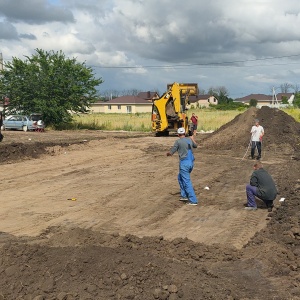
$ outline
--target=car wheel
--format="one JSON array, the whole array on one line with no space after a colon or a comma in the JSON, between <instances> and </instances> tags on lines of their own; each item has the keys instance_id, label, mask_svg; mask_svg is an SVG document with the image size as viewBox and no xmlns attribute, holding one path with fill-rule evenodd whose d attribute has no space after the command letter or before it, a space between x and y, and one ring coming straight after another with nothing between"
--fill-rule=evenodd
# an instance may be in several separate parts
<instances>
[{"instance_id":1,"label":"car wheel","mask_svg":"<svg viewBox=\"0 0 300 300\"><path fill-rule=\"evenodd\" d=\"M5 131L6 130L4 125L2 125L1 128L2 131Z\"/></svg>"},{"instance_id":2,"label":"car wheel","mask_svg":"<svg viewBox=\"0 0 300 300\"><path fill-rule=\"evenodd\" d=\"M24 125L22 128L23 131L26 132L27 132L28 128L27 125Z\"/></svg>"}]
</instances>

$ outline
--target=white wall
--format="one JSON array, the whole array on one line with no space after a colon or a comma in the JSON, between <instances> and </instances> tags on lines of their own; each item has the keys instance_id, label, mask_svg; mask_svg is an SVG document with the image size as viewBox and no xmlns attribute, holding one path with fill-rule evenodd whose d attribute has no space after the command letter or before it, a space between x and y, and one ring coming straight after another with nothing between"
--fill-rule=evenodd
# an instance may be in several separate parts
<instances>
[{"instance_id":1,"label":"white wall","mask_svg":"<svg viewBox=\"0 0 300 300\"><path fill-rule=\"evenodd\" d=\"M131 113L143 113L152 112L152 104L150 103L148 104L138 104L140 105L132 104L133 105L127 104L100 104L92 104L90 107L90 111L93 113L129 113L127 107L131 107ZM109 110L109 106L111 107Z\"/></svg>"}]
</instances>

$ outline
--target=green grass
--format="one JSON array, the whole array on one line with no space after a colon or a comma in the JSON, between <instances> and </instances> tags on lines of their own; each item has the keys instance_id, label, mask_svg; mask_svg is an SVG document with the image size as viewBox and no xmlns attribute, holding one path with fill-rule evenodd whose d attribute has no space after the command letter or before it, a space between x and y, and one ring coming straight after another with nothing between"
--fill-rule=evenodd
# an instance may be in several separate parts
<instances>
[{"instance_id":1,"label":"green grass","mask_svg":"<svg viewBox=\"0 0 300 300\"><path fill-rule=\"evenodd\" d=\"M216 130L233 119L239 114L243 113L245 111L233 110L225 111L209 109L210 108L206 109L192 109L188 111L188 116L190 117L194 112L198 117L198 127L197 131L203 130L206 131L212 130Z\"/></svg>"},{"instance_id":2,"label":"green grass","mask_svg":"<svg viewBox=\"0 0 300 300\"><path fill-rule=\"evenodd\" d=\"M97 114L92 114L75 116L73 122L64 129L68 129L81 130L79 129L120 131L120 130L129 131L151 132L151 113L127 114L107 114L99 113ZM217 111L209 109L192 109L188 111L189 118L193 112L198 115L199 121L198 130L205 130L203 131L215 130L226 123L232 120L236 115L242 113L239 111Z\"/></svg>"},{"instance_id":3,"label":"green grass","mask_svg":"<svg viewBox=\"0 0 300 300\"><path fill-rule=\"evenodd\" d=\"M285 112L290 115L298 122L300 122L300 108L287 108L285 109L281 109Z\"/></svg>"},{"instance_id":4,"label":"green grass","mask_svg":"<svg viewBox=\"0 0 300 300\"><path fill-rule=\"evenodd\" d=\"M97 114L86 114L75 116L73 121L70 125L68 129L78 129L101 130L108 130L112 131L114 130L121 131L119 130L130 131L138 131L147 132L151 131L151 113L126 114L107 114L99 113Z\"/></svg>"},{"instance_id":5,"label":"green grass","mask_svg":"<svg viewBox=\"0 0 300 300\"><path fill-rule=\"evenodd\" d=\"M60 129L78 130L82 129L95 130L122 131L130 131L151 132L151 113L125 114L107 114L99 113L97 114L86 114L75 116L72 123ZM216 130L233 119L237 115L242 113L245 111L233 110L225 111L215 110L207 108L208 109L189 109L188 114L189 119L193 112L198 116L198 131L203 130L205 131ZM283 111L292 116L296 121L300 122L300 108L290 108L288 109L283 109Z\"/></svg>"}]
</instances>

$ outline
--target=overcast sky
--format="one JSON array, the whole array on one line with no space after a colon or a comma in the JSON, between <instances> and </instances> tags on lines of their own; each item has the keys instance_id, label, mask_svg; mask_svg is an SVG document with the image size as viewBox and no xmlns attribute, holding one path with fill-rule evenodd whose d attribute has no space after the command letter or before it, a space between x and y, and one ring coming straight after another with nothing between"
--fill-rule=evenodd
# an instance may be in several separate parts
<instances>
[{"instance_id":1,"label":"overcast sky","mask_svg":"<svg viewBox=\"0 0 300 300\"><path fill-rule=\"evenodd\" d=\"M226 86L232 98L238 98L251 93L271 94L271 86L277 87L282 83L300 84L300 0L216 0L212 1L196 0L28 0L0 0L0 49L6 62L14 56L23 59L25 55L31 55L37 47L46 50L61 50L69 57L75 57L81 62L85 61L88 66L92 66L97 77L101 77L105 82L99 86L100 92L108 89L123 90L132 89L165 91L167 83L178 82L197 82L200 88L206 90L213 86Z\"/></svg>"}]
</instances>

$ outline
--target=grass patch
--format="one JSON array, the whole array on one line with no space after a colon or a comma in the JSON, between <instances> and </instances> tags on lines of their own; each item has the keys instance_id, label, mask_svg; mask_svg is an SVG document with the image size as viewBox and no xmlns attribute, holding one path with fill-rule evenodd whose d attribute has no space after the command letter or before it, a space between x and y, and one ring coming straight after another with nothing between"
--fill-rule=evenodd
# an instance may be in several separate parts
<instances>
[{"instance_id":1,"label":"grass patch","mask_svg":"<svg viewBox=\"0 0 300 300\"><path fill-rule=\"evenodd\" d=\"M134 131L151 132L151 113L126 114L109 114L97 113L99 114L94 114L74 116L73 121L68 129L82 129L97 130L101 130L122 131L120 130L129 131Z\"/></svg>"},{"instance_id":2,"label":"grass patch","mask_svg":"<svg viewBox=\"0 0 300 300\"><path fill-rule=\"evenodd\" d=\"M60 128L62 129L75 130L86 129L91 130L130 131L151 132L151 113L125 114L107 114L99 113L97 114L85 114L77 116L74 116L73 122L67 125L66 128ZM188 112L189 119L193 112L198 116L199 120L198 130L205 130L203 131L215 130L233 119L234 117L242 112L237 110L233 111L218 111L210 109L190 109Z\"/></svg>"},{"instance_id":3,"label":"grass patch","mask_svg":"<svg viewBox=\"0 0 300 300\"><path fill-rule=\"evenodd\" d=\"M233 110L225 110L227 111L208 109L192 109L188 111L188 116L190 117L194 112L198 117L198 127L197 131L203 130L205 131L216 130L233 119L239 114L243 113L245 111Z\"/></svg>"},{"instance_id":4,"label":"grass patch","mask_svg":"<svg viewBox=\"0 0 300 300\"><path fill-rule=\"evenodd\" d=\"M99 113L97 114L86 114L75 116L72 123L64 125L60 130L83 130L81 129L91 130L128 131L151 132L151 113L125 114L107 114ZM203 130L205 131L216 130L230 121L239 114L243 113L245 110L234 110L224 111L207 108L205 109L192 109L188 110L188 115L189 119L193 112L198 116L198 131ZM298 122L300 122L300 108L286 108L282 110L293 117Z\"/></svg>"},{"instance_id":5,"label":"grass patch","mask_svg":"<svg viewBox=\"0 0 300 300\"><path fill-rule=\"evenodd\" d=\"M281 109L285 112L291 116L298 122L300 122L300 108L284 108L286 109Z\"/></svg>"}]
</instances>

